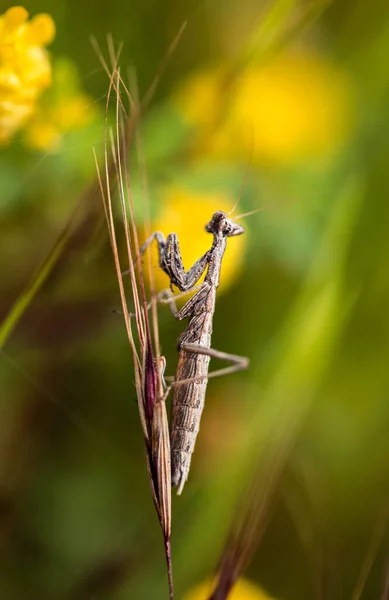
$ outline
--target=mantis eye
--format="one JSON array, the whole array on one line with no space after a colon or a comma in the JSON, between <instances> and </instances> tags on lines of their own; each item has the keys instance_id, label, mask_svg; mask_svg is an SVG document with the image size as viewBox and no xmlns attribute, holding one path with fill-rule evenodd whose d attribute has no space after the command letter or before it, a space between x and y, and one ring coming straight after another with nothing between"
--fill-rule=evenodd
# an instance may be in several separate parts
<instances>
[{"instance_id":1,"label":"mantis eye","mask_svg":"<svg viewBox=\"0 0 389 600\"><path fill-rule=\"evenodd\" d=\"M223 231L223 235L226 236L236 236L241 234L245 231L243 227L237 223L233 222L229 222Z\"/></svg>"}]
</instances>

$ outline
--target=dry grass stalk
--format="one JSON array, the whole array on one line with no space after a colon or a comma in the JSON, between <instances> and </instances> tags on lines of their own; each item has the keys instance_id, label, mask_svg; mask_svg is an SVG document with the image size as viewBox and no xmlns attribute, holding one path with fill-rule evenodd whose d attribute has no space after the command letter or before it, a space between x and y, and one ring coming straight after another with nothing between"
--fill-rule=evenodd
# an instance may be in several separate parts
<instances>
[{"instance_id":1,"label":"dry grass stalk","mask_svg":"<svg viewBox=\"0 0 389 600\"><path fill-rule=\"evenodd\" d=\"M124 84L117 66L117 60L111 47L112 67L106 105L104 151L104 170L100 170L96 154L95 159L118 282L126 329L134 365L135 383L139 412L144 438L147 469L151 491L163 534L168 573L170 599L173 600L172 562L170 549L171 509L170 441L163 380L164 359L159 355L158 322L153 285L151 264L149 262L152 302L152 323L149 318L142 262L140 258L138 234L134 213L134 205L131 192L130 175L127 164L128 151L133 133L138 130L140 117L140 104L134 100ZM122 275L123 270L119 254L117 233L115 227L112 190L117 186L126 245L131 292L135 315L135 329L129 313L125 287ZM108 108L114 92L116 97L116 124L114 129L108 126ZM123 89L130 103L130 111L128 115L121 99ZM114 168L114 179L109 167L112 161Z\"/></svg>"},{"instance_id":2,"label":"dry grass stalk","mask_svg":"<svg viewBox=\"0 0 389 600\"><path fill-rule=\"evenodd\" d=\"M285 428L281 427L274 444L261 458L253 473L253 477L248 487L242 495L236 509L219 564L216 583L212 594L208 600L227 600L235 584L249 565L266 529L289 455L296 439L297 432L301 426L303 414L296 411L293 422L289 422Z\"/></svg>"},{"instance_id":3,"label":"dry grass stalk","mask_svg":"<svg viewBox=\"0 0 389 600\"><path fill-rule=\"evenodd\" d=\"M377 521L375 528L372 533L371 538L366 550L359 573L357 581L350 600L360 600L365 591L366 585L385 535L387 532L387 510L385 510L385 514L380 516ZM388 596L388 590L387 592L386 599Z\"/></svg>"},{"instance_id":4,"label":"dry grass stalk","mask_svg":"<svg viewBox=\"0 0 389 600\"><path fill-rule=\"evenodd\" d=\"M286 467L288 457L292 447L301 422L298 417L292 425L275 455L267 457L265 469L258 468L248 491L242 497L235 514L222 554L218 570L217 581L212 594L207 600L227 600L235 584L249 565L265 531L271 515L273 503ZM379 517L364 556L355 587L351 596L352 600L360 600L365 589L368 578L387 529L388 518L386 510ZM389 600L389 575L387 575L381 600ZM318 588L318 597L324 597L324 588Z\"/></svg>"}]
</instances>

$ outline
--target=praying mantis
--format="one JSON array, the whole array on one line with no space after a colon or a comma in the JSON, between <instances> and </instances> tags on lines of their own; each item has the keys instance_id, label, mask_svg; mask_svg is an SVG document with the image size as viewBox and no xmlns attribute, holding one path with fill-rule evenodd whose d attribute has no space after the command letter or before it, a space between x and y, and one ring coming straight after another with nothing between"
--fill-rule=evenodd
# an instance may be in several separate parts
<instances>
[{"instance_id":1,"label":"praying mantis","mask_svg":"<svg viewBox=\"0 0 389 600\"><path fill-rule=\"evenodd\" d=\"M189 270L185 271L180 252L177 234L171 233L165 238L161 232L157 231L150 236L139 250L143 254L154 240L158 243L159 266L170 278L170 290L174 284L183 293L174 297L169 289L160 295L171 305L173 314L178 320L189 319L187 326L178 339L177 346L179 355L175 378L172 384L173 392L171 427L171 466L172 486L177 486L177 493L181 494L189 473L191 460L199 428L202 411L204 406L206 390L209 377L222 375L248 368L249 364L248 358L216 350L210 346L216 297L216 291L219 285L222 263L227 244L227 238L244 234L244 228L221 210L215 212L205 228L213 237L212 247L200 257ZM208 373L211 357L232 362L230 366ZM180 310L176 309L175 298L196 291ZM200 285L196 284L207 269L204 280Z\"/></svg>"}]
</instances>

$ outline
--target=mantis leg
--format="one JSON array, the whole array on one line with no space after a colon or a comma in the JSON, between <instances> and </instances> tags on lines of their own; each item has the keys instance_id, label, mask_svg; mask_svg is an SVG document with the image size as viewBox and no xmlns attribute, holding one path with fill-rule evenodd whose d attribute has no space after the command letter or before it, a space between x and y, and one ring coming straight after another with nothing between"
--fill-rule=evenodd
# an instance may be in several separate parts
<instances>
[{"instance_id":1,"label":"mantis leg","mask_svg":"<svg viewBox=\"0 0 389 600\"><path fill-rule=\"evenodd\" d=\"M174 295L168 287L157 294L157 302L163 304L169 304L174 317L177 317L180 311L178 309L176 304L176 300L180 299L193 292L196 292L203 284L199 284L181 293ZM147 305L147 310L150 310L152 304L150 301ZM135 317L135 313L128 313L129 317L131 318ZM115 310L114 312L117 314L123 314L122 311Z\"/></svg>"},{"instance_id":2,"label":"mantis leg","mask_svg":"<svg viewBox=\"0 0 389 600\"><path fill-rule=\"evenodd\" d=\"M228 361L232 363L232 365L209 373L205 376L196 377L183 380L174 381L170 382L172 386L176 386L198 380L200 380L226 375L249 368L249 358L224 352L211 348L197 344L186 343L182 343L180 349L197 354L206 355L215 358Z\"/></svg>"},{"instance_id":3,"label":"mantis leg","mask_svg":"<svg viewBox=\"0 0 389 600\"><path fill-rule=\"evenodd\" d=\"M166 239L161 232L156 231L147 239L140 249L140 255L142 256L155 239L158 245L159 265L162 270L168 275L171 285L175 285L182 291L186 291L191 290L204 272L212 252L208 251L197 260L188 271L185 271L180 252L178 238L175 233L169 234Z\"/></svg>"}]
</instances>

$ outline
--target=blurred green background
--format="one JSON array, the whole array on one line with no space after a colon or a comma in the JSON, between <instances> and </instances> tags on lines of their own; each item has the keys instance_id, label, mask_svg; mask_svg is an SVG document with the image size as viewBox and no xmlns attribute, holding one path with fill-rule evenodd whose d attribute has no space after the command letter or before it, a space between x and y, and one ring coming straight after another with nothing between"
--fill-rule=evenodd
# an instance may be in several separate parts
<instances>
[{"instance_id":1,"label":"blurred green background","mask_svg":"<svg viewBox=\"0 0 389 600\"><path fill-rule=\"evenodd\" d=\"M37 101L33 116L0 146L1 325L0 384L0 599L151 599L168 597L162 539L148 486L129 349L122 318L112 312L121 306L100 196L92 192L95 173L92 146L101 157L108 79L89 41L93 34L107 58L106 33L124 45L120 62L125 79L130 66L136 69L141 98L145 95L184 19L188 24L142 120L153 227L180 234L184 263L188 267L211 243L203 228L215 209L233 207L252 154L247 183L237 213L267 208L244 220L248 233L228 244L214 324L213 347L251 358L250 371L210 381L190 478L181 498L173 498L172 552L177 599L215 572L238 492L257 472L258 498L268 497L272 515L246 576L276 599L359 599L358 584L368 575L362 598L384 598L388 548L386 531L389 483L389 287L388 184L389 160L389 5L383 1L363 2L290 0L226 2L72 2L50 0L25 4L30 15L49 12L56 25L56 37L48 49L52 58L52 84ZM160 336L170 375L174 373L176 340L182 329L165 306L160 309ZM131 171L133 195L141 228L142 216L140 173L135 159ZM34 274L48 256L43 285ZM23 305L11 312L16 300L31 282ZM268 474L278 467L281 475L273 487L268 482ZM79 209L84 216L63 232L73 213ZM0 14L11 6L0 2Z\"/></svg>"}]
</instances>

